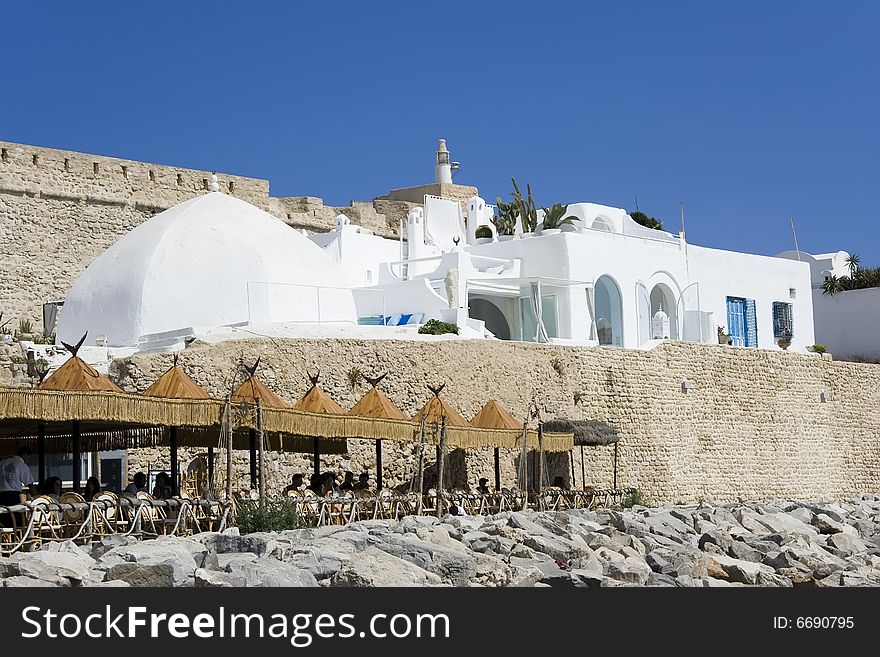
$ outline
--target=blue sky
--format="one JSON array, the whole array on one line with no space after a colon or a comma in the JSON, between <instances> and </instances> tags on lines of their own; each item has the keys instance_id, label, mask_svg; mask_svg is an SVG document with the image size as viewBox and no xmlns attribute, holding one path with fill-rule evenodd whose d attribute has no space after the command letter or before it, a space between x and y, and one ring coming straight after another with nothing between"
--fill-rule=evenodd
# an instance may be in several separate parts
<instances>
[{"instance_id":1,"label":"blue sky","mask_svg":"<svg viewBox=\"0 0 880 657\"><path fill-rule=\"evenodd\" d=\"M246 2L55 2L5 3L2 14L4 99L0 106L0 139L270 179L272 195L314 195L336 204L371 198L394 188L432 181L435 140L443 136L462 167L455 181L476 185L487 200L509 196L511 175L532 185L538 203L592 201L632 209L637 195L640 208L678 230L680 202L684 202L689 242L769 255L793 247L788 215L795 217L800 249L815 252L844 249L860 253L864 265L880 265L880 246L875 195L880 172L877 121L880 92L876 30L880 15L877 3L717 2L464 2L248 3Z\"/></svg>"}]
</instances>

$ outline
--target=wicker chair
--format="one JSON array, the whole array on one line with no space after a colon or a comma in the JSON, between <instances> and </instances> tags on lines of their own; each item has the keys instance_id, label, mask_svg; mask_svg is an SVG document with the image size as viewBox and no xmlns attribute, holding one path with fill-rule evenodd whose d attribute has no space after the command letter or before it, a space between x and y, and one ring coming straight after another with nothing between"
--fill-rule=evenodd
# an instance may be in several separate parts
<instances>
[{"instance_id":1,"label":"wicker chair","mask_svg":"<svg viewBox=\"0 0 880 657\"><path fill-rule=\"evenodd\" d=\"M33 539L35 548L41 545L43 540L59 540L63 538L63 525L60 511L48 509L49 505L54 505L59 502L51 497L46 495L42 495L32 499L33 529Z\"/></svg>"}]
</instances>

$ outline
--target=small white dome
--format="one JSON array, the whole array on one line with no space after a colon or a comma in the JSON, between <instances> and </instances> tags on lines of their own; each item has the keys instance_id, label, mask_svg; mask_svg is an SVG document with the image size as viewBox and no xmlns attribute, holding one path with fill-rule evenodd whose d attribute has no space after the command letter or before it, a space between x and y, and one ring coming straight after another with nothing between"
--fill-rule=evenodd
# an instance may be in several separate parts
<instances>
[{"instance_id":1,"label":"small white dome","mask_svg":"<svg viewBox=\"0 0 880 657\"><path fill-rule=\"evenodd\" d=\"M341 270L320 247L278 219L252 205L228 195L214 192L183 202L159 214L127 233L96 259L77 279L62 308L57 335L60 340L75 342L88 330L90 336L107 335L109 346L136 346L141 336L193 327L215 327L244 322L265 323L326 321L357 321L351 290L347 286Z\"/></svg>"}]
</instances>

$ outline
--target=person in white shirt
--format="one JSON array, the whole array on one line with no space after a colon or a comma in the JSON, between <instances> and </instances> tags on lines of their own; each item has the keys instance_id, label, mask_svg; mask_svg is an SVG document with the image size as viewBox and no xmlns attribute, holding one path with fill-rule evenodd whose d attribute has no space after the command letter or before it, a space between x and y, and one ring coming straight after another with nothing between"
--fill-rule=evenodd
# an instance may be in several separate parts
<instances>
[{"instance_id":1,"label":"person in white shirt","mask_svg":"<svg viewBox=\"0 0 880 657\"><path fill-rule=\"evenodd\" d=\"M21 503L21 494L23 489L28 489L32 494L35 489L35 480L28 466L23 458L31 455L31 449L25 445L17 450L16 454L0 461L0 506L13 506ZM9 513L0 514L0 525L8 527L12 525L13 519ZM16 522L21 523L21 514L17 514Z\"/></svg>"}]
</instances>

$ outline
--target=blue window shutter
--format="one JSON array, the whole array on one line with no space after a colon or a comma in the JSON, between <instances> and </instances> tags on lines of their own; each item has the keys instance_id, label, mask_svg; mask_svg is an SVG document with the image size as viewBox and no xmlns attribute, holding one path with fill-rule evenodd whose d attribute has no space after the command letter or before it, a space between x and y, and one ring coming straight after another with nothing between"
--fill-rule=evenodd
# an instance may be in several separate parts
<instances>
[{"instance_id":1,"label":"blue window shutter","mask_svg":"<svg viewBox=\"0 0 880 657\"><path fill-rule=\"evenodd\" d=\"M745 346L750 347L758 347L757 330L756 307L755 300L751 299L745 299L745 321L746 325L745 340Z\"/></svg>"}]
</instances>

